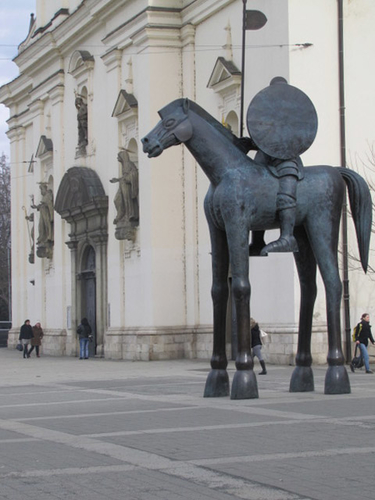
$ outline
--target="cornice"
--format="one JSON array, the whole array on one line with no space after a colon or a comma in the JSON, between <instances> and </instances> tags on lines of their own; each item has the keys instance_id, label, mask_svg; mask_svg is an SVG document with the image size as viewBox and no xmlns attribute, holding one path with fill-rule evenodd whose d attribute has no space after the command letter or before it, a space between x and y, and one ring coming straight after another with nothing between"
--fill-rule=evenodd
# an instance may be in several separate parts
<instances>
[{"instance_id":1,"label":"cornice","mask_svg":"<svg viewBox=\"0 0 375 500\"><path fill-rule=\"evenodd\" d=\"M35 65L39 66L42 59L44 61L51 60L59 56L64 57L73 49L79 47L83 40L88 38L93 31L103 24L108 17L112 15L120 8L131 0L90 0L90 2L82 2L75 11L55 27L39 36L35 41L14 58L14 62L19 66L21 72L32 72Z\"/></svg>"},{"instance_id":2,"label":"cornice","mask_svg":"<svg viewBox=\"0 0 375 500\"><path fill-rule=\"evenodd\" d=\"M9 129L14 128L18 126L19 122L23 121L25 118L29 113L29 109L27 107L27 109L22 112L23 113L12 115L7 121L7 122Z\"/></svg>"},{"instance_id":3,"label":"cornice","mask_svg":"<svg viewBox=\"0 0 375 500\"><path fill-rule=\"evenodd\" d=\"M41 62L45 65L50 63L50 61L58 59L61 55L52 32L47 32L33 44L28 47L12 60L16 63L20 70L21 74L27 73L31 76L33 71L40 71Z\"/></svg>"},{"instance_id":4,"label":"cornice","mask_svg":"<svg viewBox=\"0 0 375 500\"><path fill-rule=\"evenodd\" d=\"M101 40L104 45L111 46L115 46L120 49L123 49L132 44L133 40L139 38L140 34L147 28L164 29L180 29L182 25L180 15L181 9L148 7L144 9L109 33Z\"/></svg>"},{"instance_id":5,"label":"cornice","mask_svg":"<svg viewBox=\"0 0 375 500\"><path fill-rule=\"evenodd\" d=\"M32 83L29 77L25 75L21 75L12 81L0 87L0 102L9 107L19 101L24 99L28 94L32 88Z\"/></svg>"},{"instance_id":6,"label":"cornice","mask_svg":"<svg viewBox=\"0 0 375 500\"><path fill-rule=\"evenodd\" d=\"M48 94L52 102L52 106L62 101L64 97L65 89L64 85L60 84L59 84L54 87L48 90Z\"/></svg>"},{"instance_id":7,"label":"cornice","mask_svg":"<svg viewBox=\"0 0 375 500\"><path fill-rule=\"evenodd\" d=\"M29 107L31 113L39 114L43 112L44 108L44 103L42 100L38 99L35 100L29 103L28 107Z\"/></svg>"},{"instance_id":8,"label":"cornice","mask_svg":"<svg viewBox=\"0 0 375 500\"><path fill-rule=\"evenodd\" d=\"M183 26L181 30L181 36L182 46L184 47L191 44L194 44L195 42L196 29L194 25L189 24L184 26Z\"/></svg>"},{"instance_id":9,"label":"cornice","mask_svg":"<svg viewBox=\"0 0 375 500\"><path fill-rule=\"evenodd\" d=\"M25 128L22 126L17 126L10 128L6 133L6 134L10 141L12 143L16 141L23 140L25 137Z\"/></svg>"},{"instance_id":10,"label":"cornice","mask_svg":"<svg viewBox=\"0 0 375 500\"><path fill-rule=\"evenodd\" d=\"M108 52L101 56L101 58L104 64L107 68L107 71L110 71L121 65L122 54L122 50L120 50L116 48L109 50Z\"/></svg>"},{"instance_id":11,"label":"cornice","mask_svg":"<svg viewBox=\"0 0 375 500\"><path fill-rule=\"evenodd\" d=\"M238 0L198 0L189 4L186 8L182 9L181 14L182 21L183 25L188 24L198 25L219 11Z\"/></svg>"},{"instance_id":12,"label":"cornice","mask_svg":"<svg viewBox=\"0 0 375 500\"><path fill-rule=\"evenodd\" d=\"M55 14L51 20L44 26L42 26L36 29L32 37L36 37L38 34L43 33L56 22L59 23L63 22L66 17L70 16L69 15L69 9L65 8L60 8ZM64 18L62 18L59 16L67 16Z\"/></svg>"},{"instance_id":13,"label":"cornice","mask_svg":"<svg viewBox=\"0 0 375 500\"><path fill-rule=\"evenodd\" d=\"M140 51L141 51L149 47L161 47L159 46L174 48L182 46L181 41L180 32L180 28L170 27L162 27L148 27L139 32L132 38L135 46L139 47Z\"/></svg>"},{"instance_id":14,"label":"cornice","mask_svg":"<svg viewBox=\"0 0 375 500\"><path fill-rule=\"evenodd\" d=\"M30 95L32 99L41 98L46 98L51 89L57 86L63 86L65 81L65 75L64 70L58 70L41 82L30 91Z\"/></svg>"}]
</instances>

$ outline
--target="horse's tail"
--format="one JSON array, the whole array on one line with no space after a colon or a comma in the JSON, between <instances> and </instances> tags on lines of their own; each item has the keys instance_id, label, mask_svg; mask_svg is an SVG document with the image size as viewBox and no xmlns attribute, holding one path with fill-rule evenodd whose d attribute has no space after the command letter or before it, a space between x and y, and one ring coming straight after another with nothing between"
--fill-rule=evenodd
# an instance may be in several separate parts
<instances>
[{"instance_id":1,"label":"horse's tail","mask_svg":"<svg viewBox=\"0 0 375 500\"><path fill-rule=\"evenodd\" d=\"M360 257L362 266L365 272L367 271L372 223L372 205L371 194L367 183L359 174L354 171L347 168L337 167L347 186L349 195L350 206L355 227L359 249Z\"/></svg>"}]
</instances>

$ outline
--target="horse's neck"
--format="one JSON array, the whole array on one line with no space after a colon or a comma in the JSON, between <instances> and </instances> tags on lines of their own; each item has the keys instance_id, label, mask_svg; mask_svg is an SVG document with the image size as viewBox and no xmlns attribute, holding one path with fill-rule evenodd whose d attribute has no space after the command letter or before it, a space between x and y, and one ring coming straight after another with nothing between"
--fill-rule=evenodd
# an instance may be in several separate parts
<instances>
[{"instance_id":1,"label":"horse's neck","mask_svg":"<svg viewBox=\"0 0 375 500\"><path fill-rule=\"evenodd\" d=\"M231 169L235 168L247 158L229 139L213 126L201 117L192 112L190 118L193 128L193 136L185 144L205 173L213 185L219 184L223 176Z\"/></svg>"}]
</instances>

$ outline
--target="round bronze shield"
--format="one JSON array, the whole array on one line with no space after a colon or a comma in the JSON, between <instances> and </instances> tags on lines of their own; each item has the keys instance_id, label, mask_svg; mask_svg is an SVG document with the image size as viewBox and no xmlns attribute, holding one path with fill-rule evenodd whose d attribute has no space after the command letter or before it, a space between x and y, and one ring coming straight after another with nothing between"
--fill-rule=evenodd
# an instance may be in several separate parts
<instances>
[{"instance_id":1,"label":"round bronze shield","mask_svg":"<svg viewBox=\"0 0 375 500\"><path fill-rule=\"evenodd\" d=\"M250 136L261 151L272 157L284 160L294 158L305 152L311 145L315 138L317 130L317 115L313 104L307 95L299 89L288 84L282 79L274 79L272 84L258 93L250 103L247 113L247 125Z\"/></svg>"}]
</instances>

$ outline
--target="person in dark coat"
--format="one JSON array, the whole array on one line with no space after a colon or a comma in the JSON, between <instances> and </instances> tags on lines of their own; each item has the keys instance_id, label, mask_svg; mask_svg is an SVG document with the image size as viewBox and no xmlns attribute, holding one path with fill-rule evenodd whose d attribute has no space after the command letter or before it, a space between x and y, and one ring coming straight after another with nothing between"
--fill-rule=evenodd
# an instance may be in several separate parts
<instances>
[{"instance_id":1,"label":"person in dark coat","mask_svg":"<svg viewBox=\"0 0 375 500\"><path fill-rule=\"evenodd\" d=\"M32 327L34 336L31 340L31 347L29 351L29 355L31 355L31 353L34 349L35 346L36 354L36 355L39 359L40 355L39 352L41 344L41 341L44 335L43 329L42 328L40 322L38 322Z\"/></svg>"},{"instance_id":2,"label":"person in dark coat","mask_svg":"<svg viewBox=\"0 0 375 500\"><path fill-rule=\"evenodd\" d=\"M79 359L89 359L89 343L92 338L92 330L88 322L87 318L83 318L80 325L77 328L77 333L79 337L80 349L80 355Z\"/></svg>"},{"instance_id":3,"label":"person in dark coat","mask_svg":"<svg viewBox=\"0 0 375 500\"><path fill-rule=\"evenodd\" d=\"M374 372L370 369L369 360L369 356L367 348L369 339L374 346L375 341L372 335L370 323L370 317L368 313L364 313L361 317L361 321L357 327L357 335L356 344L359 345L365 366L366 372L367 374L371 374Z\"/></svg>"},{"instance_id":4,"label":"person in dark coat","mask_svg":"<svg viewBox=\"0 0 375 500\"><path fill-rule=\"evenodd\" d=\"M261 334L258 323L252 318L250 318L251 337L251 341L252 353L253 358L256 356L258 359L263 370L258 375L263 375L267 374L265 362L261 351L262 349Z\"/></svg>"},{"instance_id":5,"label":"person in dark coat","mask_svg":"<svg viewBox=\"0 0 375 500\"><path fill-rule=\"evenodd\" d=\"M28 318L21 327L19 337L19 342L20 340L23 346L23 359L31 357L28 351L28 346L30 342L33 337L33 331Z\"/></svg>"}]
</instances>

